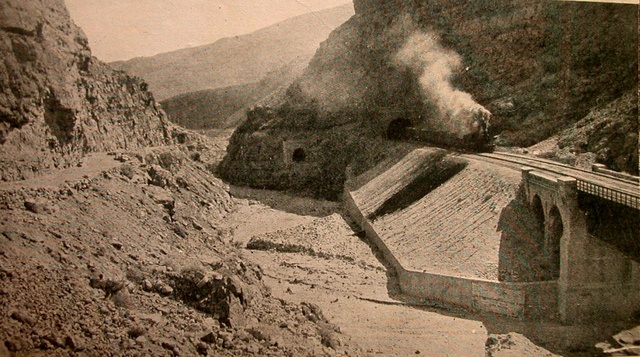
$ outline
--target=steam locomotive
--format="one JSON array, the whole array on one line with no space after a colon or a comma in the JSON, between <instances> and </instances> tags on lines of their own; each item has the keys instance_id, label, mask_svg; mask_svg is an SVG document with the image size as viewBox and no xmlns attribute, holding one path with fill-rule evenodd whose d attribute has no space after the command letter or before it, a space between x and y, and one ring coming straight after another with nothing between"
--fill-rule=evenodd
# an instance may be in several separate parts
<instances>
[{"instance_id":1,"label":"steam locomotive","mask_svg":"<svg viewBox=\"0 0 640 357\"><path fill-rule=\"evenodd\" d=\"M387 132L387 138L394 140L406 140L415 141L449 149L466 152L492 152L495 147L492 136L489 130L489 121L491 113L482 107L478 109L468 110L464 113L467 121L467 134L460 136L452 132L432 128L428 125L420 126L416 126L409 120L401 118L395 120L390 123Z\"/></svg>"},{"instance_id":2,"label":"steam locomotive","mask_svg":"<svg viewBox=\"0 0 640 357\"><path fill-rule=\"evenodd\" d=\"M461 138L448 132L442 131L434 131L426 129L420 129L413 127L409 127L405 129L405 136L407 139L434 145L435 146L466 152L493 152L495 147L492 137L486 132L477 132L466 135Z\"/></svg>"}]
</instances>

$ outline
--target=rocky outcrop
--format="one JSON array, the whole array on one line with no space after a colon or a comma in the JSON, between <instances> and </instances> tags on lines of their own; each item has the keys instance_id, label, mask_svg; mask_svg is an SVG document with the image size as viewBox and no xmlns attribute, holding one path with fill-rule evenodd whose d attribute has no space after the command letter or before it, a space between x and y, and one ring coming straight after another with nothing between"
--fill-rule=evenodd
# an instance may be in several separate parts
<instances>
[{"instance_id":1,"label":"rocky outcrop","mask_svg":"<svg viewBox=\"0 0 640 357\"><path fill-rule=\"evenodd\" d=\"M388 149L396 146L385 139L390 124L397 120L437 132L445 130L462 138L471 123L459 113L488 110L493 113L491 128L494 134L501 134L499 144L526 146L539 142L587 115L593 107L613 101L637 84L637 8L633 5L536 1L481 1L477 2L441 1L359 0L354 3L356 15L332 33L319 49L302 76L290 87L281 103L273 108L256 108L231 139L227 156L221 166L223 175L233 182L255 186L290 189L335 197L340 190L346 166L362 168L385 157Z\"/></svg>"},{"instance_id":2,"label":"rocky outcrop","mask_svg":"<svg viewBox=\"0 0 640 357\"><path fill-rule=\"evenodd\" d=\"M638 119L638 90L633 88L618 99L606 105L594 108L586 117L562 131L556 136L530 147L528 151L535 155L553 159L590 170L593 163L605 164L610 169L638 175L639 166L638 159L638 136L639 132Z\"/></svg>"},{"instance_id":3,"label":"rocky outcrop","mask_svg":"<svg viewBox=\"0 0 640 357\"><path fill-rule=\"evenodd\" d=\"M612 102L606 106L597 108L592 111L583 119L560 133L559 148L578 154L587 152L595 154L596 162L604 164L615 171L624 171L637 175L639 167L638 158L638 135L639 131L638 120L638 91L635 89L628 92L617 100Z\"/></svg>"},{"instance_id":4,"label":"rocky outcrop","mask_svg":"<svg viewBox=\"0 0 640 357\"><path fill-rule=\"evenodd\" d=\"M50 168L74 165L84 153L118 149L131 149L143 146L171 143L171 130L166 117L143 81L113 70L92 56L87 39L82 30L73 24L62 0L37 0L23 1L11 0L0 3L0 51L4 54L0 65L0 174L3 180L25 179Z\"/></svg>"}]
</instances>

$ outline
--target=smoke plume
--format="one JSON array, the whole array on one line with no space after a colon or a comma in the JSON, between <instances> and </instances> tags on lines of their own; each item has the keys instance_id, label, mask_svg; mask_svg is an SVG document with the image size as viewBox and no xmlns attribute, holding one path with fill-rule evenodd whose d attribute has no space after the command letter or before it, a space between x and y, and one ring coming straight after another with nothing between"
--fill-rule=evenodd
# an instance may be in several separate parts
<instances>
[{"instance_id":1,"label":"smoke plume","mask_svg":"<svg viewBox=\"0 0 640 357\"><path fill-rule=\"evenodd\" d=\"M435 129L453 133L461 138L473 131L476 124L472 113L481 112L489 113L479 104L468 93L455 89L451 83L452 74L462 67L462 58L455 52L445 48L438 42L438 37L434 34L417 31L408 37L404 44L394 57L395 63L408 68L415 74L419 81L421 87L424 100L436 106L441 119L430 123Z\"/></svg>"}]
</instances>

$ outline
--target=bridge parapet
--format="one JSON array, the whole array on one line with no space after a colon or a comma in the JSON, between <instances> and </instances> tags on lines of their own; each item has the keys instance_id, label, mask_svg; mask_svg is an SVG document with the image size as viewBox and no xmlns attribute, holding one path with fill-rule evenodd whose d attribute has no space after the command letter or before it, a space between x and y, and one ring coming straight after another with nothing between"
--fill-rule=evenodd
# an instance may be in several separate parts
<instances>
[{"instance_id":1,"label":"bridge parapet","mask_svg":"<svg viewBox=\"0 0 640 357\"><path fill-rule=\"evenodd\" d=\"M577 184L578 180L575 178L567 176L559 176L537 171L530 167L522 167L521 169L523 182L527 188L531 186L546 190L553 192L558 191L567 194L573 194L577 188Z\"/></svg>"},{"instance_id":2,"label":"bridge parapet","mask_svg":"<svg viewBox=\"0 0 640 357\"><path fill-rule=\"evenodd\" d=\"M538 171L530 167L521 167L523 184L533 186L550 191L554 191L560 188L559 184L567 187L571 191L575 190L602 198L614 202L636 209L640 209L640 196L631 194L618 189L601 185L579 178L575 178L567 176L556 176Z\"/></svg>"},{"instance_id":3,"label":"bridge parapet","mask_svg":"<svg viewBox=\"0 0 640 357\"><path fill-rule=\"evenodd\" d=\"M631 207L635 209L640 209L640 201L639 197L611 188L606 187L589 182L581 180L577 180L577 187L579 191L586 193L612 201L627 206Z\"/></svg>"},{"instance_id":4,"label":"bridge parapet","mask_svg":"<svg viewBox=\"0 0 640 357\"><path fill-rule=\"evenodd\" d=\"M614 177L619 178L633 182L637 182L636 183L640 182L640 178L637 176L632 175L611 170L606 167L606 165L602 164L593 164L592 167L592 171L594 172L601 173Z\"/></svg>"}]
</instances>

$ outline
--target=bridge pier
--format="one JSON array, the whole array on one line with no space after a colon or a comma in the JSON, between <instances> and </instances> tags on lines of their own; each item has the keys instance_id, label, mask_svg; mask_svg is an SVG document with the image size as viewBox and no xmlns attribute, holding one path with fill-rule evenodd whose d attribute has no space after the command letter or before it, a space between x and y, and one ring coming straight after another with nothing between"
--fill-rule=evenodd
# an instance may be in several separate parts
<instances>
[{"instance_id":1,"label":"bridge pier","mask_svg":"<svg viewBox=\"0 0 640 357\"><path fill-rule=\"evenodd\" d=\"M560 241L560 256L558 300L559 315L562 321L567 323L582 319L592 302L585 301L585 297L580 291L589 281L589 267L586 238L586 221L583 214L579 210L576 179L569 177L559 177L557 180L556 203L563 215L564 227L563 235Z\"/></svg>"}]
</instances>

